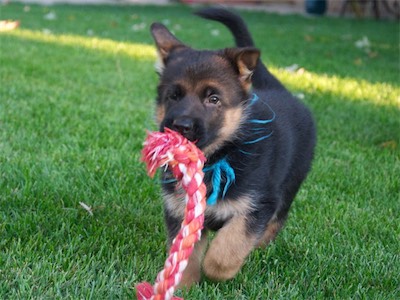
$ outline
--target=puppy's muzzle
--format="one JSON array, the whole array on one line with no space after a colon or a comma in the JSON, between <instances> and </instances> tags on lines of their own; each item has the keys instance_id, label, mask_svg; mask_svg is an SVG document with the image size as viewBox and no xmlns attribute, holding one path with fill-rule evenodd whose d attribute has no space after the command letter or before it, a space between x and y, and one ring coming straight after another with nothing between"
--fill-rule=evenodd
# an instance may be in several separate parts
<instances>
[{"instance_id":1,"label":"puppy's muzzle","mask_svg":"<svg viewBox=\"0 0 400 300\"><path fill-rule=\"evenodd\" d=\"M192 118L188 117L179 117L175 119L174 119L172 123L172 128L173 130L178 132L188 139L192 141L194 141L196 137L195 136L195 122Z\"/></svg>"},{"instance_id":2,"label":"puppy's muzzle","mask_svg":"<svg viewBox=\"0 0 400 300\"><path fill-rule=\"evenodd\" d=\"M192 134L194 130L194 120L188 117L180 117L176 119L175 119L172 124L172 129L176 131L185 136L188 135Z\"/></svg>"}]
</instances>

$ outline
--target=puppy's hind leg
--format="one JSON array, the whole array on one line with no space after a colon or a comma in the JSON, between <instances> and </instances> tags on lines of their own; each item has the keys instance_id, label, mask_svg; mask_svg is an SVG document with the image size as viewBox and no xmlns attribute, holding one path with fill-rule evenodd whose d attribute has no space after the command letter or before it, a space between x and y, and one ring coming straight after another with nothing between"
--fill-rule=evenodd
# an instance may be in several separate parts
<instances>
[{"instance_id":1,"label":"puppy's hind leg","mask_svg":"<svg viewBox=\"0 0 400 300\"><path fill-rule=\"evenodd\" d=\"M273 219L268 223L265 231L261 238L258 240L257 247L265 247L269 245L275 238L278 233L283 226L283 221L278 221L277 219Z\"/></svg>"}]
</instances>

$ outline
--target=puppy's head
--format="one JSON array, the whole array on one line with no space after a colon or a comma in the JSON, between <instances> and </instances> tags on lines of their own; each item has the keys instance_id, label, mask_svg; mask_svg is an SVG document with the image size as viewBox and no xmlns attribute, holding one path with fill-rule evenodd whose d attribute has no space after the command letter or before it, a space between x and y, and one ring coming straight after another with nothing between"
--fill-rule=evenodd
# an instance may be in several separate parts
<instances>
[{"instance_id":1,"label":"puppy's head","mask_svg":"<svg viewBox=\"0 0 400 300\"><path fill-rule=\"evenodd\" d=\"M193 142L209 156L225 143L235 138L239 128L244 119L243 103L248 99L248 93L251 86L251 76L259 56L259 51L254 48L230 48L217 51L200 51L192 49L181 42L161 24L153 23L151 30L159 54L158 72L160 76L160 81L158 86L157 109L156 118L161 132L166 127L179 132Z\"/></svg>"}]
</instances>

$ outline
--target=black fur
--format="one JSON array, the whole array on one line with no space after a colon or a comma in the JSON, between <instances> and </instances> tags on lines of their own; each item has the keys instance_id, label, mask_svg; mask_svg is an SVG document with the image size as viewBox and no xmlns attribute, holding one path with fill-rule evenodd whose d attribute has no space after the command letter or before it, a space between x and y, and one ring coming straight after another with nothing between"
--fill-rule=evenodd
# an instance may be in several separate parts
<instances>
[{"instance_id":1,"label":"black fur","mask_svg":"<svg viewBox=\"0 0 400 300\"><path fill-rule=\"evenodd\" d=\"M237 50L198 51L190 48L161 30L158 24L153 25L152 30L164 63L164 70L161 75L157 103L164 108L165 112L160 120L160 130L169 127L180 132L189 139L197 142L198 146L202 149L217 141L222 126L234 126L223 122L225 114L232 113L233 109L240 109L242 113L241 124L235 127L235 132L214 149L208 152L206 167L225 157L235 172L236 178L223 199L218 199L219 203L224 201L228 204L237 201L250 201L246 217L247 234L261 238L269 223L274 220L281 224L285 221L291 203L310 169L316 141L314 121L308 109L286 89L268 70L262 63L247 27L239 16L223 9L207 8L195 13L201 17L221 22L230 29L235 39ZM217 230L224 226L236 213L221 214L218 204L206 212L205 230ZM175 203L166 204L165 212L170 241L174 237L184 214L175 212L173 208L180 209ZM169 202L173 197L182 202L176 189L176 182L169 182L170 175L167 171L163 176L164 181L163 188ZM196 83L209 79L217 83L215 87L196 90ZM228 101L215 104L213 95L224 95L225 90L231 93ZM274 120L264 125L257 132L251 120ZM246 90L246 83L251 78L237 79L248 70L252 73L251 81L252 89ZM213 189L211 180L212 174L205 172L205 180L209 196ZM259 97L258 101L251 103L253 92ZM271 135L257 142L251 142L263 135ZM176 84L184 80L184 85ZM222 186L226 183L223 177ZM241 70L243 63L245 68Z\"/></svg>"},{"instance_id":2,"label":"black fur","mask_svg":"<svg viewBox=\"0 0 400 300\"><path fill-rule=\"evenodd\" d=\"M289 208L301 184L305 178L310 168L315 146L315 128L312 116L307 108L289 92L283 86L258 59L257 66L252 77L253 92L266 101L276 114L276 120L268 125L267 131L274 132L269 138L252 145L240 145L240 140L233 141L234 146L228 145L213 155L219 158L229 152L229 160L236 173L236 182L228 191L226 199L234 199L253 190L258 194L256 207L248 227L251 232L256 228L263 230L266 223L276 211L281 218L285 218ZM238 47L254 47L254 43L246 26L240 17L224 9L208 8L195 12L201 17L221 22L230 29ZM271 117L271 110L261 102L257 102L251 109L248 119L265 119ZM241 129L244 137L250 135L253 124L247 123ZM251 153L251 155L243 154L240 150ZM208 161L213 162L213 156Z\"/></svg>"}]
</instances>

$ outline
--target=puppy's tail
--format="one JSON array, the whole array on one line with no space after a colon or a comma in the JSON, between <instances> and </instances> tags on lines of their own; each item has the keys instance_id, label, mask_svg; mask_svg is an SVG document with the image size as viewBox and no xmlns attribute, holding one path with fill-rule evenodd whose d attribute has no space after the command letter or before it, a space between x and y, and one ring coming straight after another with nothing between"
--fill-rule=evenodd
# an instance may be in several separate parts
<instances>
[{"instance_id":1,"label":"puppy's tail","mask_svg":"<svg viewBox=\"0 0 400 300\"><path fill-rule=\"evenodd\" d=\"M201 9L195 12L195 14L203 18L211 20L217 21L225 25L231 32L234 38L237 47L255 47L254 42L250 33L247 27L242 18L238 15L232 12L222 8L217 8L207 8ZM282 86L279 82L268 70L261 61L259 58L252 77L252 83L254 88L261 89L268 87L278 86L276 85Z\"/></svg>"},{"instance_id":2,"label":"puppy's tail","mask_svg":"<svg viewBox=\"0 0 400 300\"><path fill-rule=\"evenodd\" d=\"M254 43L250 33L247 28L247 27L242 18L238 15L226 10L222 8L206 8L198 10L195 14L203 18L212 20L217 21L222 23L230 30L234 37L237 47L254 47Z\"/></svg>"}]
</instances>

